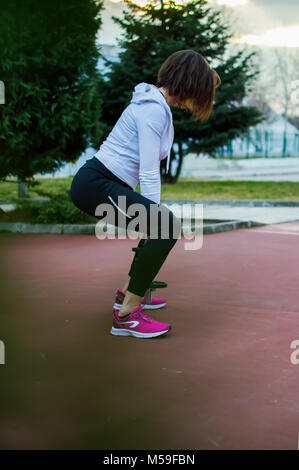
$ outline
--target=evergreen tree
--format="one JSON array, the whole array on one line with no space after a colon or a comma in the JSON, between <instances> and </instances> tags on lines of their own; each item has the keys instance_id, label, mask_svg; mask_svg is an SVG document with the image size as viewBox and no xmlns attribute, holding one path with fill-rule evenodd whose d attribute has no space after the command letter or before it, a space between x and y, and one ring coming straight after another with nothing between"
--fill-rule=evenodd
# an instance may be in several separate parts
<instances>
[{"instance_id":1,"label":"evergreen tree","mask_svg":"<svg viewBox=\"0 0 299 470\"><path fill-rule=\"evenodd\" d=\"M3 179L7 176L16 176L22 181L30 181L34 174L54 171L67 162L73 161L91 144L97 145L103 131L100 123L101 109L101 102L98 89L101 78L96 68L99 52L95 42L97 32L101 24L100 13L103 7L103 0L74 0L70 1L52 0L0 0L1 9L0 24L0 48L1 52L0 79L5 83L5 104L0 105L0 178Z\"/></svg>"},{"instance_id":2,"label":"evergreen tree","mask_svg":"<svg viewBox=\"0 0 299 470\"><path fill-rule=\"evenodd\" d=\"M173 119L175 131L174 141L177 145L176 156L172 148L171 159L178 158L177 170L174 175L165 176L165 160L161 161L162 181L175 181L179 175L184 155L189 152L203 152L215 156L218 148L234 138L246 132L249 126L255 125L260 119L260 112L255 108L241 105L248 84L257 73L251 65L252 54L246 56L241 50L227 58L226 51L232 34L228 25L224 25L220 12L209 8L206 0L195 0L183 5L177 5L172 1L151 1L142 7L129 0L124 0L129 8L123 11L123 18L111 17L123 30L123 38L118 42L122 50L118 62L105 61L111 67L106 76L107 80L104 84L102 92L103 98L103 110L106 126L106 136L115 123L125 106L129 104L134 86L139 82L143 81L156 84L157 73L164 60L176 50L191 49L203 55L220 76L222 83L216 93L214 110L209 120L205 122L196 121L189 112L176 106L172 106Z\"/></svg>"}]
</instances>

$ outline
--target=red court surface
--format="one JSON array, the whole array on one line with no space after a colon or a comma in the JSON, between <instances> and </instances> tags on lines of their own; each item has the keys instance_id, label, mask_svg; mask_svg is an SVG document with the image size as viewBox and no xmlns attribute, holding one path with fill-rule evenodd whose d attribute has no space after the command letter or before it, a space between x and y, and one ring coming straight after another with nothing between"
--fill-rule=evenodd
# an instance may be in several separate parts
<instances>
[{"instance_id":1,"label":"red court surface","mask_svg":"<svg viewBox=\"0 0 299 470\"><path fill-rule=\"evenodd\" d=\"M110 336L114 291L123 284L133 255L131 248L138 243L132 240L99 240L94 236L1 234L1 282L2 324L0 339L5 343L6 365L1 365L0 446L5 449L297 449L299 425L299 364L291 363L291 342L299 339L299 293L298 284L299 222L204 235L203 247L196 251L184 251L184 239L178 241L156 279L168 282L169 287L157 293L167 297L167 307L153 313L154 318L171 323L172 331L166 336L154 339L141 339Z\"/></svg>"}]
</instances>

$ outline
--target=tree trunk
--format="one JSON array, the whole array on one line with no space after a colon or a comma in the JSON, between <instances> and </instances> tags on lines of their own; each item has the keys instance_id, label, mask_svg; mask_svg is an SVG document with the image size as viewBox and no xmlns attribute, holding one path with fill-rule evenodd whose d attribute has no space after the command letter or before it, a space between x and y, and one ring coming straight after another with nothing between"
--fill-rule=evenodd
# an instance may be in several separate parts
<instances>
[{"instance_id":1,"label":"tree trunk","mask_svg":"<svg viewBox=\"0 0 299 470\"><path fill-rule=\"evenodd\" d=\"M178 153L179 160L174 179L174 182L177 182L178 178L179 178L182 166L183 160L183 154L182 143L180 142L178 142L179 154Z\"/></svg>"},{"instance_id":2,"label":"tree trunk","mask_svg":"<svg viewBox=\"0 0 299 470\"><path fill-rule=\"evenodd\" d=\"M286 155L286 151L287 139L287 135L286 130L285 128L283 135L283 141L282 156L285 157Z\"/></svg>"},{"instance_id":3,"label":"tree trunk","mask_svg":"<svg viewBox=\"0 0 299 470\"><path fill-rule=\"evenodd\" d=\"M163 159L161 163L162 174L161 181L163 183L167 183L169 184L173 182L172 180L173 180L171 173L171 169L172 155L173 152L171 148L170 160L169 165L169 170L167 174L166 172L166 168L167 158Z\"/></svg>"},{"instance_id":4,"label":"tree trunk","mask_svg":"<svg viewBox=\"0 0 299 470\"><path fill-rule=\"evenodd\" d=\"M27 197L27 183L24 182L19 179L18 180L18 196L19 198L23 198Z\"/></svg>"}]
</instances>

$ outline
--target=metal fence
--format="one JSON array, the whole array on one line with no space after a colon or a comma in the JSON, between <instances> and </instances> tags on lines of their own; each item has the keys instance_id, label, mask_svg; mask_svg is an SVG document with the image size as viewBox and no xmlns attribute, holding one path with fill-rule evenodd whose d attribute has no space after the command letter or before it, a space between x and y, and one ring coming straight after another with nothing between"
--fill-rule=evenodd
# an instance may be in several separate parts
<instances>
[{"instance_id":1,"label":"metal fence","mask_svg":"<svg viewBox=\"0 0 299 470\"><path fill-rule=\"evenodd\" d=\"M262 130L254 128L249 131L245 137L234 139L224 146L218 149L217 155L221 157L259 157L299 157L299 132L290 132L267 130Z\"/></svg>"}]
</instances>

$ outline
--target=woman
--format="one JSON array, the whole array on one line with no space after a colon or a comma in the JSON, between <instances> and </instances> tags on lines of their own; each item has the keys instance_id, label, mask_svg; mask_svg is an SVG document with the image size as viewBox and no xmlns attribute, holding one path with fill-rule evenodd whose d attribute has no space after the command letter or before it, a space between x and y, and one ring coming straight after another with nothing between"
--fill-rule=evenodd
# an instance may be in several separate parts
<instances>
[{"instance_id":1,"label":"woman","mask_svg":"<svg viewBox=\"0 0 299 470\"><path fill-rule=\"evenodd\" d=\"M175 104L190 111L196 120L204 121L210 116L213 106L215 90L221 82L219 76L199 53L189 49L178 51L170 55L159 69L156 85L142 82L135 86L131 102L124 110L106 140L102 143L98 152L81 167L73 179L70 192L73 203L81 210L100 219L104 216L96 216L96 207L103 203L109 204L113 209L115 217L115 226L121 226L120 217L124 222L125 229L133 218L129 214L129 207L133 204L140 204L145 211L147 240L141 239L129 272L129 277L122 290L117 289L113 313L113 325L110 332L115 335L149 338L160 336L170 331L171 325L154 320L144 313L145 308L158 308L165 305L165 299L153 299L152 305L146 305L144 294L160 269L180 234L180 222L166 206L160 205L160 161L167 157L166 169L168 173L171 147L173 143L174 133L170 106ZM162 231L163 223L167 221L170 228L166 238ZM152 210L159 208L160 218L153 219ZM140 194L134 191L139 181L140 187ZM126 205L121 207L119 201L120 196Z\"/></svg>"}]
</instances>

